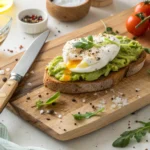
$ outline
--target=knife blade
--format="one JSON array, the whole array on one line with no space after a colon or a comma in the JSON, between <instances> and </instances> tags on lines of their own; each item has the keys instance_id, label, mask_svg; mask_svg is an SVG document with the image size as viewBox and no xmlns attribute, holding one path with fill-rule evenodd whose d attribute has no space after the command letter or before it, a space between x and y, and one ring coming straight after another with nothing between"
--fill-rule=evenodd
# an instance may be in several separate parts
<instances>
[{"instance_id":1,"label":"knife blade","mask_svg":"<svg viewBox=\"0 0 150 150\"><path fill-rule=\"evenodd\" d=\"M12 71L10 79L8 80L7 81L0 90L0 113L1 113L11 97L18 86L18 84L28 71L38 54L40 50L44 44L48 36L50 31L48 30L39 35L29 47L27 50L23 55Z\"/></svg>"}]
</instances>

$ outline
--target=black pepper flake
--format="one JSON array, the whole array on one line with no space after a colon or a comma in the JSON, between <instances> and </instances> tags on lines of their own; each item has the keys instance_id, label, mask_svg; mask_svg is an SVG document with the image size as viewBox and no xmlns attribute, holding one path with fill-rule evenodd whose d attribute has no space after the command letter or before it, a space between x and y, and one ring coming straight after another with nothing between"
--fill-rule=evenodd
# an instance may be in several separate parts
<instances>
[{"instance_id":1,"label":"black pepper flake","mask_svg":"<svg viewBox=\"0 0 150 150\"><path fill-rule=\"evenodd\" d=\"M75 127L77 124L78 123L74 123Z\"/></svg>"},{"instance_id":2,"label":"black pepper flake","mask_svg":"<svg viewBox=\"0 0 150 150\"><path fill-rule=\"evenodd\" d=\"M148 140L145 141L148 142Z\"/></svg>"},{"instance_id":3,"label":"black pepper flake","mask_svg":"<svg viewBox=\"0 0 150 150\"><path fill-rule=\"evenodd\" d=\"M64 131L67 131L65 128Z\"/></svg>"},{"instance_id":4,"label":"black pepper flake","mask_svg":"<svg viewBox=\"0 0 150 150\"><path fill-rule=\"evenodd\" d=\"M113 97L110 99L113 100Z\"/></svg>"},{"instance_id":5,"label":"black pepper flake","mask_svg":"<svg viewBox=\"0 0 150 150\"><path fill-rule=\"evenodd\" d=\"M30 97L25 98L28 100L30 100Z\"/></svg>"},{"instance_id":6,"label":"black pepper flake","mask_svg":"<svg viewBox=\"0 0 150 150\"><path fill-rule=\"evenodd\" d=\"M89 104L92 105L92 103Z\"/></svg>"},{"instance_id":7,"label":"black pepper flake","mask_svg":"<svg viewBox=\"0 0 150 150\"><path fill-rule=\"evenodd\" d=\"M54 110L50 110L49 112L50 114L54 114Z\"/></svg>"},{"instance_id":8,"label":"black pepper flake","mask_svg":"<svg viewBox=\"0 0 150 150\"><path fill-rule=\"evenodd\" d=\"M59 33L62 31L58 30L58 34Z\"/></svg>"},{"instance_id":9,"label":"black pepper flake","mask_svg":"<svg viewBox=\"0 0 150 150\"><path fill-rule=\"evenodd\" d=\"M97 57L97 60L100 60L100 57Z\"/></svg>"},{"instance_id":10,"label":"black pepper flake","mask_svg":"<svg viewBox=\"0 0 150 150\"><path fill-rule=\"evenodd\" d=\"M135 91L138 92L140 91L136 89Z\"/></svg>"},{"instance_id":11,"label":"black pepper flake","mask_svg":"<svg viewBox=\"0 0 150 150\"><path fill-rule=\"evenodd\" d=\"M15 60L16 61L18 61L17 57Z\"/></svg>"},{"instance_id":12,"label":"black pepper flake","mask_svg":"<svg viewBox=\"0 0 150 150\"><path fill-rule=\"evenodd\" d=\"M131 129L130 125L128 128L129 129Z\"/></svg>"},{"instance_id":13,"label":"black pepper flake","mask_svg":"<svg viewBox=\"0 0 150 150\"><path fill-rule=\"evenodd\" d=\"M49 93L46 93L46 95L49 95Z\"/></svg>"},{"instance_id":14,"label":"black pepper flake","mask_svg":"<svg viewBox=\"0 0 150 150\"><path fill-rule=\"evenodd\" d=\"M131 115L135 115L135 112L134 112L132 113L131 114Z\"/></svg>"},{"instance_id":15,"label":"black pepper flake","mask_svg":"<svg viewBox=\"0 0 150 150\"><path fill-rule=\"evenodd\" d=\"M3 82L6 82L7 80L6 76L5 78L4 76L2 79Z\"/></svg>"},{"instance_id":16,"label":"black pepper flake","mask_svg":"<svg viewBox=\"0 0 150 150\"><path fill-rule=\"evenodd\" d=\"M37 96L40 98L43 96L39 95Z\"/></svg>"},{"instance_id":17,"label":"black pepper flake","mask_svg":"<svg viewBox=\"0 0 150 150\"><path fill-rule=\"evenodd\" d=\"M72 102L77 102L77 100L76 99L72 99Z\"/></svg>"},{"instance_id":18,"label":"black pepper flake","mask_svg":"<svg viewBox=\"0 0 150 150\"><path fill-rule=\"evenodd\" d=\"M79 111L78 114L81 114Z\"/></svg>"},{"instance_id":19,"label":"black pepper flake","mask_svg":"<svg viewBox=\"0 0 150 150\"><path fill-rule=\"evenodd\" d=\"M92 108L95 109L95 107L96 106L92 105Z\"/></svg>"},{"instance_id":20,"label":"black pepper flake","mask_svg":"<svg viewBox=\"0 0 150 150\"><path fill-rule=\"evenodd\" d=\"M116 30L116 34L119 34L119 32L120 31Z\"/></svg>"},{"instance_id":21,"label":"black pepper flake","mask_svg":"<svg viewBox=\"0 0 150 150\"><path fill-rule=\"evenodd\" d=\"M124 92L122 95L123 96L125 96Z\"/></svg>"},{"instance_id":22,"label":"black pepper flake","mask_svg":"<svg viewBox=\"0 0 150 150\"><path fill-rule=\"evenodd\" d=\"M56 104L56 102L53 102L52 105L55 106Z\"/></svg>"},{"instance_id":23,"label":"black pepper flake","mask_svg":"<svg viewBox=\"0 0 150 150\"><path fill-rule=\"evenodd\" d=\"M134 35L133 40L136 40L138 38L135 36Z\"/></svg>"},{"instance_id":24,"label":"black pepper flake","mask_svg":"<svg viewBox=\"0 0 150 150\"><path fill-rule=\"evenodd\" d=\"M48 118L46 118L47 121L48 119L48 121L52 119Z\"/></svg>"}]
</instances>

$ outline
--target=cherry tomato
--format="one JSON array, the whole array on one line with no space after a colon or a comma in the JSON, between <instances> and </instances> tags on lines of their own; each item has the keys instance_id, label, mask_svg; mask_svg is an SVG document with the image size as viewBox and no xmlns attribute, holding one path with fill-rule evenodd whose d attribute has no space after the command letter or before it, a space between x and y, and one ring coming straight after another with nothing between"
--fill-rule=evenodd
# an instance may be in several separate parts
<instances>
[{"instance_id":1,"label":"cherry tomato","mask_svg":"<svg viewBox=\"0 0 150 150\"><path fill-rule=\"evenodd\" d=\"M135 14L133 14L127 19L126 23L126 27L128 31L129 32L136 36L138 36L142 35L147 31L149 24L149 20L145 21L142 25L137 28L135 28L137 24L138 25L141 21L141 19L137 16L136 15L138 14L133 13ZM142 13L143 17L146 17L146 14Z\"/></svg>"},{"instance_id":2,"label":"cherry tomato","mask_svg":"<svg viewBox=\"0 0 150 150\"><path fill-rule=\"evenodd\" d=\"M134 12L137 13L143 12L144 13L148 16L150 15L150 1L144 1L146 2L142 2L137 5L136 6Z\"/></svg>"}]
</instances>

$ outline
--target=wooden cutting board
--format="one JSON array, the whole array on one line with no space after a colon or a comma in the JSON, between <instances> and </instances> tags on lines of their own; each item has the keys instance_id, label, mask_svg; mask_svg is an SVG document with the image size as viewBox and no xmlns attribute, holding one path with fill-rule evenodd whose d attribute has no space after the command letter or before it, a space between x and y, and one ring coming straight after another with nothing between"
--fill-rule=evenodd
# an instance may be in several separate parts
<instances>
[{"instance_id":1,"label":"wooden cutting board","mask_svg":"<svg viewBox=\"0 0 150 150\"><path fill-rule=\"evenodd\" d=\"M73 39L73 38L96 34L103 32L104 28L100 20L97 22L59 38L49 42L45 44L36 60L35 61L27 76L23 79L18 88L16 92L11 100L11 105L20 117L37 127L49 135L59 140L63 141L72 139L89 133L105 126L145 106L150 104L150 75L148 75L147 70L150 69L150 56L148 56L144 67L139 73L130 77L126 78L112 89L108 89L108 93L105 91L94 93L79 94L77 95L62 94L58 102L55 106L49 106L49 108L43 108L46 110L52 109L56 111L57 115L43 114L41 115L39 110L34 107L36 101L40 99L45 100L49 98L54 92L44 87L42 82L43 78L43 74L46 64L54 57L61 54L62 48L66 41ZM125 26L125 22L128 16L132 13L132 8L116 15L112 17L107 18L103 20L107 25L113 27L114 29L119 31L121 35L126 35L132 38L132 37L126 30ZM82 121L75 121L72 115L79 112L84 113L88 111L93 111L93 105L96 106L101 103L105 98L106 104L105 112L98 116ZM118 96L119 92L123 92L128 99L128 105L121 108L111 109L112 102L111 98L114 96L112 95ZM20 58L22 53L11 57L9 61L1 63L1 69L13 68L17 61L16 60ZM137 39L146 47L150 47L150 33L148 33L144 36ZM6 74L0 76L1 79L5 76L9 76L9 72L5 72ZM138 93L135 91L135 87L141 89ZM60 113L63 118L57 118ZM75 98L77 102L72 101L73 98ZM0 85L2 86L3 82L1 80ZM30 86L27 84L29 83L33 84ZM86 101L82 102L84 98ZM41 95L41 98L38 96ZM12 107L10 107L12 111Z\"/></svg>"}]
</instances>

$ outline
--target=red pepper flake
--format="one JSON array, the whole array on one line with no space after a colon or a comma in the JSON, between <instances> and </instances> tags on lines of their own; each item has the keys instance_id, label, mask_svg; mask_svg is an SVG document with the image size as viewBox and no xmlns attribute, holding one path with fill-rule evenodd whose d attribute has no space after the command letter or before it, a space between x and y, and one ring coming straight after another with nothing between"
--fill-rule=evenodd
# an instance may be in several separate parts
<instances>
[{"instance_id":1,"label":"red pepper flake","mask_svg":"<svg viewBox=\"0 0 150 150\"><path fill-rule=\"evenodd\" d=\"M42 16L38 16L33 14L34 15L28 16L30 15L27 15L23 18L21 20L26 23L38 23L42 21L43 21L43 17Z\"/></svg>"},{"instance_id":2,"label":"red pepper flake","mask_svg":"<svg viewBox=\"0 0 150 150\"><path fill-rule=\"evenodd\" d=\"M19 47L20 51L23 47L21 44Z\"/></svg>"}]
</instances>

